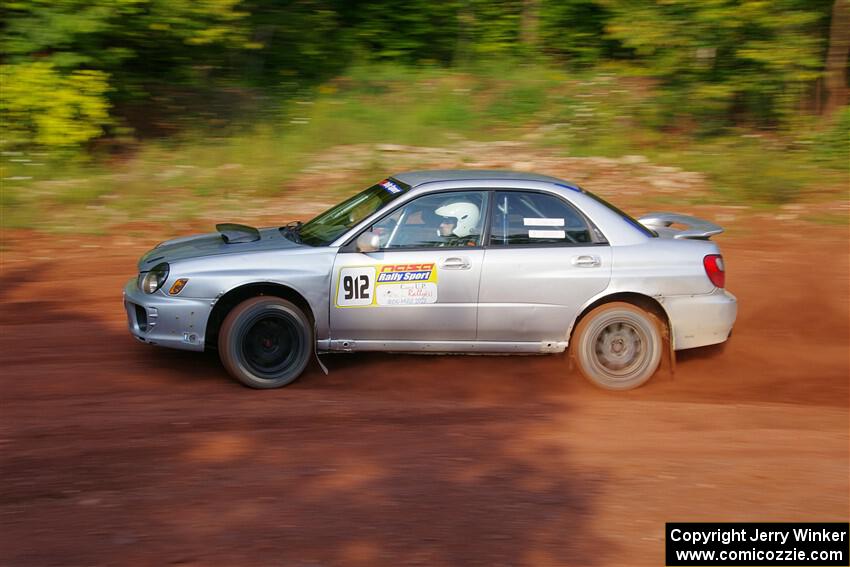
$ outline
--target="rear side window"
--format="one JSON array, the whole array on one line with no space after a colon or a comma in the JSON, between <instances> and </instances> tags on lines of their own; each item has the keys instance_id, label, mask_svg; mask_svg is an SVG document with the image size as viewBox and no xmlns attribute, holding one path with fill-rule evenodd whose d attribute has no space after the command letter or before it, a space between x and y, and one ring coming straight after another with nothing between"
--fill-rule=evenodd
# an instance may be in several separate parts
<instances>
[{"instance_id":1,"label":"rear side window","mask_svg":"<svg viewBox=\"0 0 850 567\"><path fill-rule=\"evenodd\" d=\"M495 246L526 245L556 245L589 244L593 242L587 222L573 207L557 197L538 193L516 192L496 192L492 214L490 236L490 245Z\"/></svg>"},{"instance_id":2,"label":"rear side window","mask_svg":"<svg viewBox=\"0 0 850 567\"><path fill-rule=\"evenodd\" d=\"M659 236L656 232L646 227L626 213L600 197L586 190L582 190L583 193L609 209L620 216L627 222L647 236L654 237Z\"/></svg>"}]
</instances>

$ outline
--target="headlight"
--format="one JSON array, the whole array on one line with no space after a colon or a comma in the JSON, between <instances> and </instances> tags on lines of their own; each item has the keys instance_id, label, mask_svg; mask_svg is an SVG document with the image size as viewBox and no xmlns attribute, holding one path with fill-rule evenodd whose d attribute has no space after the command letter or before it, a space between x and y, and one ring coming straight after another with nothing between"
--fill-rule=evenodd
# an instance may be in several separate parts
<instances>
[{"instance_id":1,"label":"headlight","mask_svg":"<svg viewBox=\"0 0 850 567\"><path fill-rule=\"evenodd\" d=\"M140 274L139 286L144 293L151 294L160 289L168 277L169 271L169 266L167 263L163 262L152 268L149 272Z\"/></svg>"}]
</instances>

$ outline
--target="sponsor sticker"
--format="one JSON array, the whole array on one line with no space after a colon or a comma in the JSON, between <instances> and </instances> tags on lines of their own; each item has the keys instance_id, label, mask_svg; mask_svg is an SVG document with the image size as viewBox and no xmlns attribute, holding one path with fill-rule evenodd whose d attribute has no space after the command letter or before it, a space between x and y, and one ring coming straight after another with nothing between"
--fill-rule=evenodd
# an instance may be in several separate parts
<instances>
[{"instance_id":1,"label":"sponsor sticker","mask_svg":"<svg viewBox=\"0 0 850 567\"><path fill-rule=\"evenodd\" d=\"M438 295L437 272L434 262L408 263L367 266L345 267L340 269L336 292L335 303L337 307L367 307L405 305L414 305L436 303Z\"/></svg>"},{"instance_id":2,"label":"sponsor sticker","mask_svg":"<svg viewBox=\"0 0 850 567\"><path fill-rule=\"evenodd\" d=\"M380 271L378 278L378 283L421 281L429 281L434 271L434 263L423 263L421 264L408 264L386 265L380 267Z\"/></svg>"},{"instance_id":3,"label":"sponsor sticker","mask_svg":"<svg viewBox=\"0 0 850 567\"><path fill-rule=\"evenodd\" d=\"M416 305L436 303L437 299L437 287L436 283L425 282L421 283L406 283L394 285L385 285L379 286L376 297L378 305L384 306L403 305Z\"/></svg>"}]
</instances>

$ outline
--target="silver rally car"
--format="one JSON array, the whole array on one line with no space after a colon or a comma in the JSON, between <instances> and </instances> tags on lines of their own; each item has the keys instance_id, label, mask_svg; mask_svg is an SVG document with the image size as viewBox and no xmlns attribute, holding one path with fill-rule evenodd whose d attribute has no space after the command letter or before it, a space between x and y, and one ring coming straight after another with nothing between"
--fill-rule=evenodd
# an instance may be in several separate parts
<instances>
[{"instance_id":1,"label":"silver rally car","mask_svg":"<svg viewBox=\"0 0 850 567\"><path fill-rule=\"evenodd\" d=\"M576 185L548 176L502 171L414 171L385 179L303 224L261 229L235 224L219 224L215 233L164 241L140 258L139 273L124 288L124 303L131 333L144 343L197 351L217 347L224 366L238 381L253 388L276 388L296 380L316 353L343 351L534 354L563 352L567 348L584 376L603 388L622 390L638 387L654 375L665 353L702 346L720 343L728 339L738 310L735 297L724 289L724 263L717 246L708 239L722 228L691 216L668 213L649 214L637 220Z\"/></svg>"}]
</instances>

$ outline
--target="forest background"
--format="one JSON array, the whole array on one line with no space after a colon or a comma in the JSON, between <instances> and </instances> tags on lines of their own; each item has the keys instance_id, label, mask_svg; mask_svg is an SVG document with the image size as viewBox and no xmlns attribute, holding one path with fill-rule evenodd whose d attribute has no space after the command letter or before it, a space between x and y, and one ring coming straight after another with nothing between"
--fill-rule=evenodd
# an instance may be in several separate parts
<instances>
[{"instance_id":1,"label":"forest background","mask_svg":"<svg viewBox=\"0 0 850 567\"><path fill-rule=\"evenodd\" d=\"M330 176L324 194L348 193L396 170L393 156L420 148L454 148L509 141L548 155L623 159L698 172L708 181L711 201L767 208L847 198L850 159L848 89L850 3L846 0L449 0L443 1L241 0L9 0L0 6L0 163L2 228L98 231L143 217L167 201L169 221L198 218L200 199L233 202L234 210L288 193L291 181L322 156L341 147L359 148L358 159L338 164L346 180ZM847 223L847 214L819 216L822 222ZM78 220L56 222L58 212Z\"/></svg>"}]
</instances>

